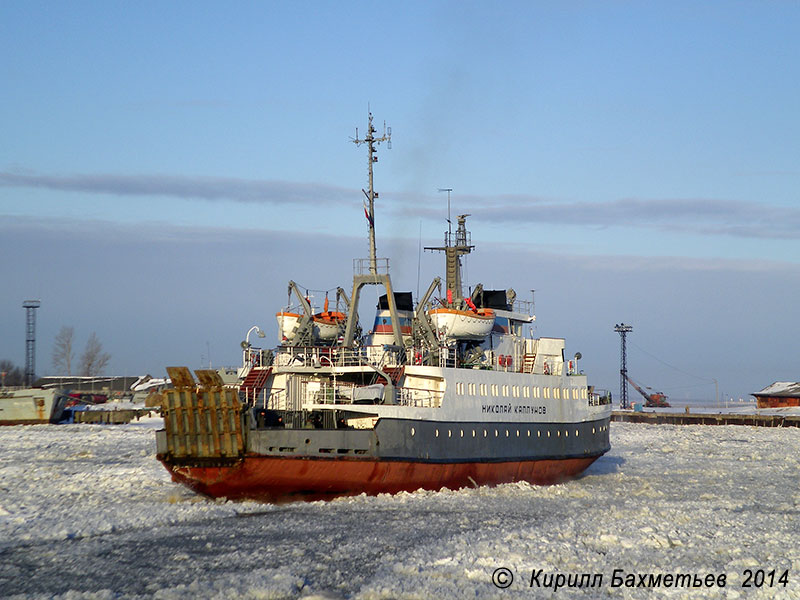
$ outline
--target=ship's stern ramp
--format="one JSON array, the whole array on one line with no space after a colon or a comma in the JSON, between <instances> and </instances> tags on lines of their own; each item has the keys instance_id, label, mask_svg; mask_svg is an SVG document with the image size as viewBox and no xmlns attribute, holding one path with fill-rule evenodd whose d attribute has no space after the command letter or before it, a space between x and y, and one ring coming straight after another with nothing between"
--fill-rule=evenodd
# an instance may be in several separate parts
<instances>
[{"instance_id":1,"label":"ship's stern ramp","mask_svg":"<svg viewBox=\"0 0 800 600\"><path fill-rule=\"evenodd\" d=\"M159 432L157 443L159 457L169 462L180 463L185 461L214 463L237 461L244 455L246 429L243 425L243 412L237 390L225 387L218 373L212 370L197 370L198 386L187 367L168 367L167 371L174 387L165 392L162 407L165 429Z\"/></svg>"}]
</instances>

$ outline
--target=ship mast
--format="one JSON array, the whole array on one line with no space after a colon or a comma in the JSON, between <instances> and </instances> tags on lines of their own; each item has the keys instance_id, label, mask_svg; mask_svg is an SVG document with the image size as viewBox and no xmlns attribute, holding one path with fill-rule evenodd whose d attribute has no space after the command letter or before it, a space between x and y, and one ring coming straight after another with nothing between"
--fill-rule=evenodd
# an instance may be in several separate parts
<instances>
[{"instance_id":1,"label":"ship mast","mask_svg":"<svg viewBox=\"0 0 800 600\"><path fill-rule=\"evenodd\" d=\"M377 162L376 145L386 140L388 148L391 148L391 128L387 128L384 123L384 133L379 138L375 136L376 131L372 124L373 116L369 111L367 133L363 139L359 139L357 128L355 138L350 140L357 145L367 144L368 150L369 191L362 190L368 201L365 210L369 228L370 255L369 260L369 274L364 274L361 269L361 260L354 261L354 266L357 270L353 278L353 287L346 325L342 340L342 345L347 348L353 345L356 326L358 321L358 306L360 298L360 290L365 285L382 285L386 291L387 301L392 322L395 345L399 348L403 348L403 341L395 298L388 270L388 259L382 259L380 273L376 256L374 220L374 200L378 197L378 193L374 191L373 178L373 163Z\"/></svg>"},{"instance_id":2,"label":"ship mast","mask_svg":"<svg viewBox=\"0 0 800 600\"><path fill-rule=\"evenodd\" d=\"M367 133L363 139L359 139L358 134L358 130L356 128L356 137L352 140L356 145L360 145L364 143L368 144L368 183L369 191L362 190L368 201L368 206L365 206L366 217L368 222L369 230L370 264L369 268L372 275L377 274L376 244L375 240L374 217L374 200L379 197L378 193L374 191L373 178L373 163L378 162L376 144L386 141L389 149L391 149L391 127L387 128L384 122L384 131L383 135L379 137L375 137L376 130L373 126L373 115L369 111Z\"/></svg>"},{"instance_id":3,"label":"ship mast","mask_svg":"<svg viewBox=\"0 0 800 600\"><path fill-rule=\"evenodd\" d=\"M450 226L445 235L445 245L438 247L425 247L425 250L446 252L446 288L448 292L448 300L447 305L451 307L460 305L463 298L463 290L461 268L461 257L471 252L474 247L471 243L470 233L466 229L466 219L470 214L458 215L458 224L454 237ZM448 215L448 223L450 223L449 214ZM444 190L448 192L449 201L449 190Z\"/></svg>"}]
</instances>

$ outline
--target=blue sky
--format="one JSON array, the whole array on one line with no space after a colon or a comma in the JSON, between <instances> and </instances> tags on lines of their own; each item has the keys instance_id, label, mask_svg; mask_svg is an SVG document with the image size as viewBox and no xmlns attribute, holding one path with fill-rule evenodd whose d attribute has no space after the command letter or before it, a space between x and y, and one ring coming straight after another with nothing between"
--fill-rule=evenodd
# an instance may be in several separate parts
<instances>
[{"instance_id":1,"label":"blue sky","mask_svg":"<svg viewBox=\"0 0 800 600\"><path fill-rule=\"evenodd\" d=\"M713 394L713 378L730 396L744 396L776 380L797 380L797 314L793 300L800 291L800 166L800 41L800 5L793 2L511 2L305 3L117 2L0 2L0 249L4 258L0 296L0 357L24 363L24 299L40 296L37 371L48 374L53 338L62 325L74 325L80 345L94 330L112 357L110 373L161 372L166 364L235 363L239 341L254 322L274 332L274 313L285 301L288 278L320 290L349 283L352 257L367 254L360 188L366 187L366 154L348 140L366 127L367 107L392 129L392 150L382 147L376 173L379 254L391 257L396 285L415 291L441 269L439 257L418 254L419 243L438 244L445 226L446 198L438 188L453 187L453 214L468 212L477 253L468 259L469 282L536 290L539 334L562 336L586 357L583 366L597 384L617 390L619 338L611 329L620 320L634 324L631 373L676 397Z\"/></svg>"}]
</instances>

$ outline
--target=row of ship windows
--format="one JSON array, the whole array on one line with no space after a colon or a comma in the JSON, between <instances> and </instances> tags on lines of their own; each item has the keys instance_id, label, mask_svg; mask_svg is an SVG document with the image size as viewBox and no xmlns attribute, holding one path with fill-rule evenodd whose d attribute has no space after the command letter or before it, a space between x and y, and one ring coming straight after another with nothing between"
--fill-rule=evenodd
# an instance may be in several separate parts
<instances>
[{"instance_id":1,"label":"row of ship windows","mask_svg":"<svg viewBox=\"0 0 800 600\"><path fill-rule=\"evenodd\" d=\"M592 427L592 434L596 435L598 433L604 432L608 430L608 426ZM416 432L415 427L410 427L410 436L415 436ZM511 437L512 430L505 429L505 437ZM447 438L453 437L453 430L447 429ZM489 430L483 428L483 437L489 437ZM500 437L500 430L494 428L494 437ZM565 438L570 436L570 430L566 429L563 432ZM471 432L472 437L478 437L478 431L474 429ZM521 431L518 429L515 430L516 437L522 437ZM555 430L556 437L561 437L562 430ZM465 437L465 433L462 428L459 432L459 437ZM440 437L440 429L435 429L435 437ZM527 437L532 437L530 429L526 429ZM576 429L573 436L578 437L581 433ZM542 437L542 430L537 430L537 437ZM552 432L548 430L545 437L550 438Z\"/></svg>"},{"instance_id":2,"label":"row of ship windows","mask_svg":"<svg viewBox=\"0 0 800 600\"><path fill-rule=\"evenodd\" d=\"M556 388L532 386L506 385L456 382L456 394L474 396L478 395L483 396L525 398L535 398L574 399L588 399L588 393L586 388Z\"/></svg>"}]
</instances>

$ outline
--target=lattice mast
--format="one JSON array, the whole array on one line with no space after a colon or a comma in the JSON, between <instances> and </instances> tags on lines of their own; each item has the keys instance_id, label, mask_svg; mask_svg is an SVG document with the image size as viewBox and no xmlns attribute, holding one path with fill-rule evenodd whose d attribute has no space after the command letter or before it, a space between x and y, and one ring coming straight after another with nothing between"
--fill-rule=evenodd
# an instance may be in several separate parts
<instances>
[{"instance_id":1,"label":"lattice mast","mask_svg":"<svg viewBox=\"0 0 800 600\"><path fill-rule=\"evenodd\" d=\"M425 247L426 250L445 252L446 260L446 288L448 292L447 306L455 306L460 307L463 299L463 290L461 257L470 253L474 247L471 243L471 237L470 232L466 230L466 219L470 214L457 215L458 222L456 232L453 236L450 212L450 205L452 188L440 188L439 192L447 192L448 198L448 230L445 234L445 245L440 247Z\"/></svg>"},{"instance_id":2,"label":"lattice mast","mask_svg":"<svg viewBox=\"0 0 800 600\"><path fill-rule=\"evenodd\" d=\"M615 325L614 330L620 334L621 342L620 361L620 408L625 409L629 408L628 395L628 381L627 370L626 347L626 335L632 331L632 326L622 323Z\"/></svg>"},{"instance_id":3,"label":"lattice mast","mask_svg":"<svg viewBox=\"0 0 800 600\"><path fill-rule=\"evenodd\" d=\"M386 140L388 149L391 149L391 127L387 128L384 121L384 131L382 136L378 137L375 136L376 130L373 125L373 115L369 111L367 133L363 139L358 138L358 129L356 129L356 137L352 140L357 146L366 143L368 146L368 183L369 191L361 189L367 199L367 205L365 205L365 212L368 223L369 231L370 265L370 274L374 275L377 274L376 245L375 239L374 216L374 200L379 197L378 193L374 191L373 178L373 163L378 162L376 145Z\"/></svg>"},{"instance_id":4,"label":"lattice mast","mask_svg":"<svg viewBox=\"0 0 800 600\"><path fill-rule=\"evenodd\" d=\"M25 300L22 307L26 309L26 354L24 378L24 385L28 387L32 386L35 378L35 354L36 336L35 332L36 328L36 315L35 311L40 307L41 303L39 300Z\"/></svg>"}]
</instances>

